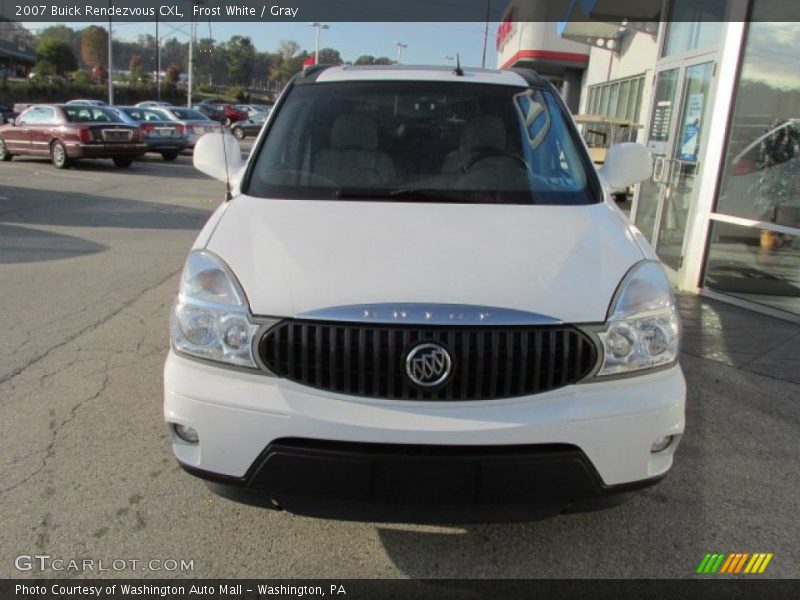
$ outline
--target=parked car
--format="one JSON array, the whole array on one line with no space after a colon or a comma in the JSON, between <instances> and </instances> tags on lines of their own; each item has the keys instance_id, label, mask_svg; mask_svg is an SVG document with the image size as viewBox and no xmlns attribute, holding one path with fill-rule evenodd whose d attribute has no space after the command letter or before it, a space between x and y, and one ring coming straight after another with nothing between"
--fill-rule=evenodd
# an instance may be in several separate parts
<instances>
[{"instance_id":1,"label":"parked car","mask_svg":"<svg viewBox=\"0 0 800 600\"><path fill-rule=\"evenodd\" d=\"M240 105L235 105L235 109L236 108L245 112L248 114L248 117L252 117L257 114L265 113L268 114L272 109L272 107L266 105L260 104L242 104Z\"/></svg>"},{"instance_id":2,"label":"parked car","mask_svg":"<svg viewBox=\"0 0 800 600\"><path fill-rule=\"evenodd\" d=\"M684 427L685 382L678 362L679 318L670 284L652 248L615 206L605 186L622 186L649 177L652 164L645 147L631 143L611 148L598 174L555 87L534 72L387 66L381 67L312 67L294 77L270 118L270 127L245 161L231 134L204 135L195 146L194 163L199 170L228 184L231 199L214 213L196 240L186 262L171 316L171 347L164 370L164 411L178 463L228 497L305 514L395 521L418 520L483 521L516 520L603 505L624 493L656 483L669 471Z\"/></svg>"},{"instance_id":3,"label":"parked car","mask_svg":"<svg viewBox=\"0 0 800 600\"><path fill-rule=\"evenodd\" d=\"M4 104L0 104L0 125L10 122L16 117L18 113L11 108Z\"/></svg>"},{"instance_id":4,"label":"parked car","mask_svg":"<svg viewBox=\"0 0 800 600\"><path fill-rule=\"evenodd\" d=\"M248 115L246 111L242 110L230 103L223 100L218 100L206 99L194 107L199 110L203 107L211 106L222 112L222 116L221 121L224 125L229 126L238 121L246 119Z\"/></svg>"},{"instance_id":5,"label":"parked car","mask_svg":"<svg viewBox=\"0 0 800 600\"><path fill-rule=\"evenodd\" d=\"M162 112L155 109L144 107L127 107L123 106L113 108L123 121L129 124L138 126L142 133L147 147L147 151L161 154L164 160L171 161L176 159L179 153L189 145L185 126L167 118Z\"/></svg>"},{"instance_id":6,"label":"parked car","mask_svg":"<svg viewBox=\"0 0 800 600\"><path fill-rule=\"evenodd\" d=\"M224 123L226 119L224 110L214 105L204 103L200 103L193 106L193 109L203 114L209 119L213 120L219 123Z\"/></svg>"},{"instance_id":7,"label":"parked car","mask_svg":"<svg viewBox=\"0 0 800 600\"><path fill-rule=\"evenodd\" d=\"M245 120L235 123L231 128L231 132L237 139L241 140L248 136L257 136L261 130L268 116L268 113L255 113Z\"/></svg>"},{"instance_id":8,"label":"parked car","mask_svg":"<svg viewBox=\"0 0 800 600\"><path fill-rule=\"evenodd\" d=\"M248 118L248 113L237 108L231 104L226 103L222 104L214 105L223 111L224 117L223 125L230 126L236 122L244 120Z\"/></svg>"},{"instance_id":9,"label":"parked car","mask_svg":"<svg viewBox=\"0 0 800 600\"><path fill-rule=\"evenodd\" d=\"M16 155L49 156L54 166L61 168L68 168L75 159L92 158L98 159L111 158L117 167L129 167L134 158L145 154L146 146L138 127L127 125L110 108L84 105L55 105L43 104L32 106L20 114L15 123L0 127L0 160L7 161Z\"/></svg>"},{"instance_id":10,"label":"parked car","mask_svg":"<svg viewBox=\"0 0 800 600\"><path fill-rule=\"evenodd\" d=\"M169 107L173 106L172 103L167 102L163 101L140 101L133 106L138 107Z\"/></svg>"},{"instance_id":11,"label":"parked car","mask_svg":"<svg viewBox=\"0 0 800 600\"><path fill-rule=\"evenodd\" d=\"M74 99L66 102L67 105L79 105L102 106L107 106L106 102L100 100L90 99Z\"/></svg>"},{"instance_id":12,"label":"parked car","mask_svg":"<svg viewBox=\"0 0 800 600\"><path fill-rule=\"evenodd\" d=\"M188 148L193 148L199 137L206 133L217 132L222 132L222 125L217 121L212 120L206 117L202 112L195 110L182 107L165 107L163 108L153 109L160 113L167 119L177 122L184 126L187 139Z\"/></svg>"}]
</instances>

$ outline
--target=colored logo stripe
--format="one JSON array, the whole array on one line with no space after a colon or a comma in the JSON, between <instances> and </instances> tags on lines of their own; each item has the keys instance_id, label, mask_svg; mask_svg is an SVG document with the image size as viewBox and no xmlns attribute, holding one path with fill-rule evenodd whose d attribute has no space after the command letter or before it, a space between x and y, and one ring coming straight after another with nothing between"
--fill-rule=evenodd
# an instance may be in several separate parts
<instances>
[{"instance_id":1,"label":"colored logo stripe","mask_svg":"<svg viewBox=\"0 0 800 600\"><path fill-rule=\"evenodd\" d=\"M696 571L699 574L737 574L743 572L746 574L760 574L764 572L767 566L773 557L773 553L707 553L702 560Z\"/></svg>"}]
</instances>

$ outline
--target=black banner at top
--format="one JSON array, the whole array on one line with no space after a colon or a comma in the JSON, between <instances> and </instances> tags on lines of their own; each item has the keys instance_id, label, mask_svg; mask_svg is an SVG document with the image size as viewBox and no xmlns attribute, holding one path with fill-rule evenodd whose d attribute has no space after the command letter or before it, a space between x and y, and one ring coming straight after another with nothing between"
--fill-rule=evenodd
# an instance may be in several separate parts
<instances>
[{"instance_id":1,"label":"black banner at top","mask_svg":"<svg viewBox=\"0 0 800 600\"><path fill-rule=\"evenodd\" d=\"M56 0L0 0L0 17L8 20L28 22L105 22L111 21L136 22L158 20L172 22L188 21L233 22L463 22L538 21L561 22L568 21L645 22L695 20L710 21L743 20L740 14L731 18L731 3L724 0L712 0L698 3L701 7L688 12L677 7L674 13L663 14L664 4L661 0L506 0ZM779 21L800 21L800 3L795 0L749 0L749 4L759 9L746 11L760 20Z\"/></svg>"}]
</instances>

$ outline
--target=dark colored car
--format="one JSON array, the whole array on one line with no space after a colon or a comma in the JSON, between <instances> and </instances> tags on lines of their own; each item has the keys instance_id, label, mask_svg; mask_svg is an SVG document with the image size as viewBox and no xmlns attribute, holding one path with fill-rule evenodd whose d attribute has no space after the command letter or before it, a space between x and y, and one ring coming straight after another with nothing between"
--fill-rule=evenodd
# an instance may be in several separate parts
<instances>
[{"instance_id":1,"label":"dark colored car","mask_svg":"<svg viewBox=\"0 0 800 600\"><path fill-rule=\"evenodd\" d=\"M247 111L241 109L234 105L223 100L205 100L195 107L196 108L203 106L212 106L221 111L223 116L221 120L222 123L227 126L231 126L233 123L247 119L249 115Z\"/></svg>"},{"instance_id":2,"label":"dark colored car","mask_svg":"<svg viewBox=\"0 0 800 600\"><path fill-rule=\"evenodd\" d=\"M241 140L248 136L257 136L260 132L268 116L268 113L255 113L248 119L235 123L231 128L231 132L237 139Z\"/></svg>"},{"instance_id":3,"label":"dark colored car","mask_svg":"<svg viewBox=\"0 0 800 600\"><path fill-rule=\"evenodd\" d=\"M220 123L224 123L226 119L224 112L222 109L214 105L206 103L200 103L193 106L193 109L198 111L210 119Z\"/></svg>"},{"instance_id":4,"label":"dark colored car","mask_svg":"<svg viewBox=\"0 0 800 600\"><path fill-rule=\"evenodd\" d=\"M125 124L110 108L85 105L43 105L32 106L20 114L15 123L0 126L0 160L7 161L16 155L49 156L54 166L67 169L75 159L89 158L97 159L110 157L119 168L129 167L134 159L146 153L146 146L139 128Z\"/></svg>"},{"instance_id":5,"label":"dark colored car","mask_svg":"<svg viewBox=\"0 0 800 600\"><path fill-rule=\"evenodd\" d=\"M16 112L10 107L4 104L0 104L0 125L4 124L9 122L17 116L17 112Z\"/></svg>"},{"instance_id":6,"label":"dark colored car","mask_svg":"<svg viewBox=\"0 0 800 600\"><path fill-rule=\"evenodd\" d=\"M175 160L180 152L189 146L189 141L186 134L186 127L182 124L169 119L161 112L152 108L144 107L132 107L125 106L112 108L124 122L131 125L138 126L142 133L149 152L160 153L164 160L170 161Z\"/></svg>"}]
</instances>

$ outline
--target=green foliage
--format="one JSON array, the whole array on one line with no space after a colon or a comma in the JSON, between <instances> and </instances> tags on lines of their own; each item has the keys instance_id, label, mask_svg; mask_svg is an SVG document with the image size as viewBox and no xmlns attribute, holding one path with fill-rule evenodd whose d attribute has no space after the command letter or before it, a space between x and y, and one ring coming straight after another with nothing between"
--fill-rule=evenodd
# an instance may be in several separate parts
<instances>
[{"instance_id":1,"label":"green foliage","mask_svg":"<svg viewBox=\"0 0 800 600\"><path fill-rule=\"evenodd\" d=\"M52 38L46 38L39 41L36 50L37 59L36 72L42 75L64 75L68 72L77 70L78 64L69 42Z\"/></svg>"},{"instance_id":2,"label":"green foliage","mask_svg":"<svg viewBox=\"0 0 800 600\"><path fill-rule=\"evenodd\" d=\"M244 87L240 86L230 86L227 91L227 96L233 98L240 103L244 103L246 98L246 91Z\"/></svg>"}]
</instances>

